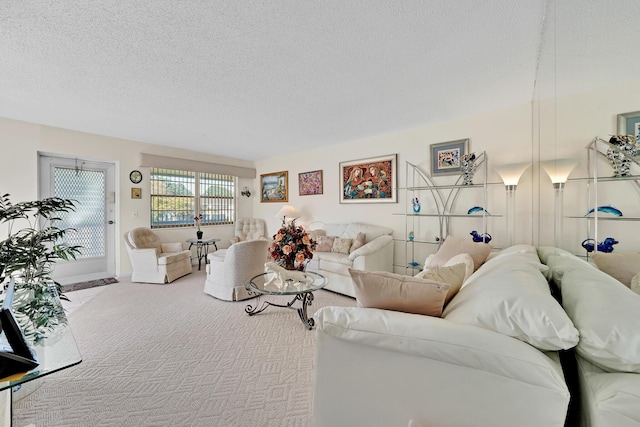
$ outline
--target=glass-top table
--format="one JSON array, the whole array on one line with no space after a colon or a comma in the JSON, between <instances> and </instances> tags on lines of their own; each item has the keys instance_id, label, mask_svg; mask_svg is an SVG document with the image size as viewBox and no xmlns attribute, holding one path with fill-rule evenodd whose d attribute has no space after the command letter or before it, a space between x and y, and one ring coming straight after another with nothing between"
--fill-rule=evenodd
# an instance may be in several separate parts
<instances>
[{"instance_id":1,"label":"glass-top table","mask_svg":"<svg viewBox=\"0 0 640 427\"><path fill-rule=\"evenodd\" d=\"M307 307L312 304L314 291L324 288L327 283L326 278L321 274L314 272L304 272L305 282L290 280L283 282L278 281L273 272L267 272L255 276L246 284L246 288L250 295L258 296L254 306L250 304L245 307L245 312L251 316L262 312L269 306L274 306L286 308L296 309L301 320L307 329L311 329L315 326L315 322L313 318L309 318L307 314ZM260 305L260 297L264 295L281 296L293 296L293 298L288 304L279 304L266 301ZM301 301L301 307L297 308L293 307L296 301Z\"/></svg>"},{"instance_id":2,"label":"glass-top table","mask_svg":"<svg viewBox=\"0 0 640 427\"><path fill-rule=\"evenodd\" d=\"M59 324L37 343L27 341L36 354L39 365L28 371L0 378L0 414L11 419L11 409L13 398L12 388L20 385L46 376L81 363L82 358L74 337L63 310L59 310ZM7 346L6 337L3 333L0 337L0 342ZM6 406L3 413L3 402L7 402L8 408Z\"/></svg>"}]
</instances>

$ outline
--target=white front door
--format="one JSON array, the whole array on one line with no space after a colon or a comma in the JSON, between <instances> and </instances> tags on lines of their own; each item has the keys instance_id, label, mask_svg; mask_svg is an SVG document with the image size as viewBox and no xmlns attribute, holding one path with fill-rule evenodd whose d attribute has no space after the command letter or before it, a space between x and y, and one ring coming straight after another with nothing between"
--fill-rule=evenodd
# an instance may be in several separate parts
<instances>
[{"instance_id":1,"label":"white front door","mask_svg":"<svg viewBox=\"0 0 640 427\"><path fill-rule=\"evenodd\" d=\"M40 162L40 198L56 197L75 200L75 211L63 216L63 221L57 226L76 229L67 233L65 240L68 244L81 246L81 252L76 260L57 260L52 277L62 284L67 284L115 276L115 209L115 164L109 163L42 155L38 158Z\"/></svg>"}]
</instances>

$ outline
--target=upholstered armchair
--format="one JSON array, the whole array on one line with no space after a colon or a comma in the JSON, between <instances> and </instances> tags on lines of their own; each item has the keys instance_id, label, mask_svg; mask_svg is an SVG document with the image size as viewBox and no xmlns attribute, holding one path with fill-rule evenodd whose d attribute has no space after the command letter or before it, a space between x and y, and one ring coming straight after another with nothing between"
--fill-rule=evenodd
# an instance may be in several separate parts
<instances>
[{"instance_id":1,"label":"upholstered armchair","mask_svg":"<svg viewBox=\"0 0 640 427\"><path fill-rule=\"evenodd\" d=\"M192 272L191 257L191 251L183 249L182 243L162 243L157 235L150 228L140 227L125 233L124 239L132 266L132 272L131 281L151 283L166 284Z\"/></svg>"},{"instance_id":2,"label":"upholstered armchair","mask_svg":"<svg viewBox=\"0 0 640 427\"><path fill-rule=\"evenodd\" d=\"M243 241L261 239L268 240L266 233L266 224L263 219L253 218L238 218L235 223L235 229L234 234L236 235L229 240L231 244L237 243Z\"/></svg>"},{"instance_id":3,"label":"upholstered armchair","mask_svg":"<svg viewBox=\"0 0 640 427\"><path fill-rule=\"evenodd\" d=\"M269 243L266 239L242 241L232 245L227 249L218 250L209 256L209 261L204 289L205 293L222 300L235 301L251 298L245 287L252 277L264 272L264 264L266 260Z\"/></svg>"}]
</instances>

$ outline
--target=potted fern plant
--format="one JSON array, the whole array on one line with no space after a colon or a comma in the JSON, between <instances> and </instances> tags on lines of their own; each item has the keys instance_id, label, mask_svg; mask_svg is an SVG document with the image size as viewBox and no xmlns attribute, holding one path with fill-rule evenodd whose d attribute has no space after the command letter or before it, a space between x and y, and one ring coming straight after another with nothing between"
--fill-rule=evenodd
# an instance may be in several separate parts
<instances>
[{"instance_id":1,"label":"potted fern plant","mask_svg":"<svg viewBox=\"0 0 640 427\"><path fill-rule=\"evenodd\" d=\"M15 279L15 291L14 310L18 321L25 335L36 344L57 326L66 321L59 299L67 299L62 292L62 286L51 278L55 262L61 259L66 260L75 259L80 252L80 246L66 244L64 240L65 235L74 229L58 227L62 215L75 209L75 205L72 200L57 198L47 198L42 200L21 202L14 204L10 201L9 194L4 194L0 199L0 224L5 226L7 235L0 243L0 283L4 283L5 279L12 275Z\"/></svg>"}]
</instances>

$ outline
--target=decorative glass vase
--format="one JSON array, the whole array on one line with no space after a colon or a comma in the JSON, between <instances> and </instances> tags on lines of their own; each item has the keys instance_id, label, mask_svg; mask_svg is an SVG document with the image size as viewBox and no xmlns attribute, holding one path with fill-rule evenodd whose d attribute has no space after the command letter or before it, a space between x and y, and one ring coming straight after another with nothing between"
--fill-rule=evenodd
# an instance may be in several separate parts
<instances>
[{"instance_id":1,"label":"decorative glass vase","mask_svg":"<svg viewBox=\"0 0 640 427\"><path fill-rule=\"evenodd\" d=\"M198 230L196 233L197 237L197 239L202 239L203 235L203 231Z\"/></svg>"},{"instance_id":2,"label":"decorative glass vase","mask_svg":"<svg viewBox=\"0 0 640 427\"><path fill-rule=\"evenodd\" d=\"M419 213L421 209L421 205L418 198L413 198L415 199L412 199L413 211L415 214Z\"/></svg>"}]
</instances>

